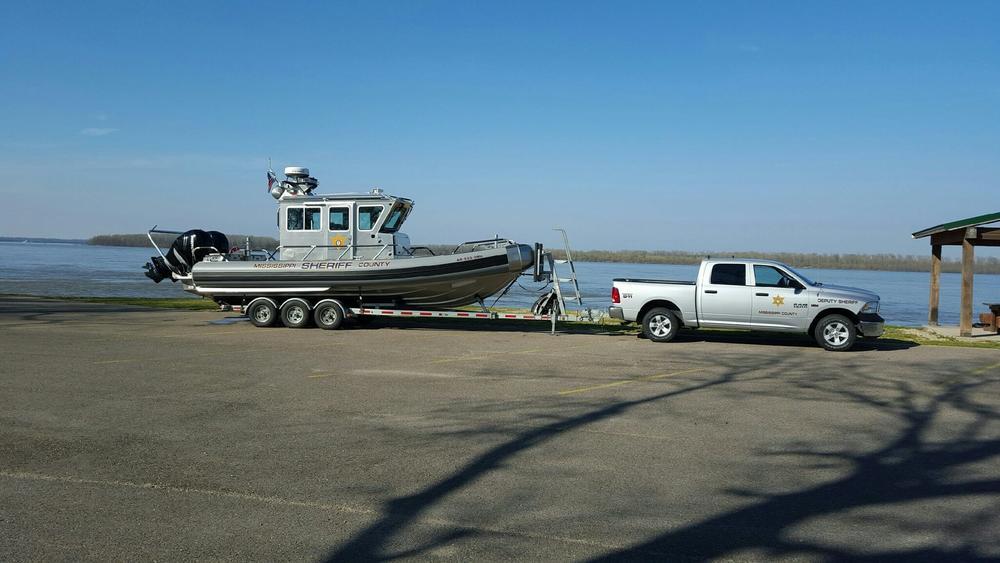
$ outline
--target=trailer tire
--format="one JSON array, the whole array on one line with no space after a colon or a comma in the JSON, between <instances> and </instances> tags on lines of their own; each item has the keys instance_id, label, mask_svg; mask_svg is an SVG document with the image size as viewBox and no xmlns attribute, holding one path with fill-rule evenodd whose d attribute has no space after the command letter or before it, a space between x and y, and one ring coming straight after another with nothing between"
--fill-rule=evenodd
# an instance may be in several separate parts
<instances>
[{"instance_id":1,"label":"trailer tire","mask_svg":"<svg viewBox=\"0 0 1000 563\"><path fill-rule=\"evenodd\" d=\"M309 304L300 299L290 299L283 304L280 310L282 323L289 328L303 328L310 322Z\"/></svg>"},{"instance_id":2,"label":"trailer tire","mask_svg":"<svg viewBox=\"0 0 1000 563\"><path fill-rule=\"evenodd\" d=\"M648 339L654 342L668 342L674 339L680 327L680 321L674 312L666 308L660 307L651 308L643 317L642 322L642 332Z\"/></svg>"},{"instance_id":3,"label":"trailer tire","mask_svg":"<svg viewBox=\"0 0 1000 563\"><path fill-rule=\"evenodd\" d=\"M251 323L257 327L268 327L274 325L278 317L278 312L275 306L270 300L265 299L261 299L251 303L247 310L247 315Z\"/></svg>"},{"instance_id":4,"label":"trailer tire","mask_svg":"<svg viewBox=\"0 0 1000 563\"><path fill-rule=\"evenodd\" d=\"M814 331L814 337L818 344L828 351L845 351L851 349L855 342L857 335L857 330L853 322L845 316L837 314L831 314L821 319L817 324Z\"/></svg>"},{"instance_id":5,"label":"trailer tire","mask_svg":"<svg viewBox=\"0 0 1000 563\"><path fill-rule=\"evenodd\" d=\"M345 313L342 307L337 303L331 301L323 302L316 306L313 317L315 324L320 328L328 330L333 330L341 327L345 317Z\"/></svg>"}]
</instances>

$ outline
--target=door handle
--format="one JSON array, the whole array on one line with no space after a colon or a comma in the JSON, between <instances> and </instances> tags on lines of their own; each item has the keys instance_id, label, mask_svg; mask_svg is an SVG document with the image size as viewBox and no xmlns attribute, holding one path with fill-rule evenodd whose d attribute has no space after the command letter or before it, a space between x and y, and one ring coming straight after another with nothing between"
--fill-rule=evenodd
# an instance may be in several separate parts
<instances>
[{"instance_id":1,"label":"door handle","mask_svg":"<svg viewBox=\"0 0 1000 563\"><path fill-rule=\"evenodd\" d=\"M712 294L716 294L719 292L716 290L705 290L705 293Z\"/></svg>"},{"instance_id":2,"label":"door handle","mask_svg":"<svg viewBox=\"0 0 1000 563\"><path fill-rule=\"evenodd\" d=\"M770 294L766 293L759 292L754 295L763 297L770 296L768 295Z\"/></svg>"}]
</instances>

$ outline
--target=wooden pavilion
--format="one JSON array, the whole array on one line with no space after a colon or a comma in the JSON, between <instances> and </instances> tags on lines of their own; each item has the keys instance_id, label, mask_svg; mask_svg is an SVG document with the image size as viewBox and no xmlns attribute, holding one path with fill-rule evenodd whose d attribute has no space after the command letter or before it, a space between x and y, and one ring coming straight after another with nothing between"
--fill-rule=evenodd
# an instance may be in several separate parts
<instances>
[{"instance_id":1,"label":"wooden pavilion","mask_svg":"<svg viewBox=\"0 0 1000 563\"><path fill-rule=\"evenodd\" d=\"M932 251L930 294L928 323L933 326L938 324L942 246L947 245L962 245L961 304L959 332L961 336L972 336L973 302L974 246L1000 246L1000 227L988 228L982 226L1000 221L1000 211L943 224L912 233L912 237L916 239L929 236Z\"/></svg>"}]
</instances>

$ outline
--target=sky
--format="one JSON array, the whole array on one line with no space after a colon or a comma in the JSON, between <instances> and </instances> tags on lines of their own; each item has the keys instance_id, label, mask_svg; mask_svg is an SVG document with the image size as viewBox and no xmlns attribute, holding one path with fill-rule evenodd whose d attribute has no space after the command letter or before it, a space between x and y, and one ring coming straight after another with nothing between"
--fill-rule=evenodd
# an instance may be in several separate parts
<instances>
[{"instance_id":1,"label":"sky","mask_svg":"<svg viewBox=\"0 0 1000 563\"><path fill-rule=\"evenodd\" d=\"M324 192L367 191L375 186L417 202L405 229L417 245L477 239L497 234L523 242L558 243L553 227L567 228L575 248L893 253L926 254L927 240L911 241L911 231L1000 209L1000 2L430 2L7 2L0 28L0 235L70 237L146 231L151 226L274 235L275 202L266 192L266 166L308 165Z\"/></svg>"}]
</instances>

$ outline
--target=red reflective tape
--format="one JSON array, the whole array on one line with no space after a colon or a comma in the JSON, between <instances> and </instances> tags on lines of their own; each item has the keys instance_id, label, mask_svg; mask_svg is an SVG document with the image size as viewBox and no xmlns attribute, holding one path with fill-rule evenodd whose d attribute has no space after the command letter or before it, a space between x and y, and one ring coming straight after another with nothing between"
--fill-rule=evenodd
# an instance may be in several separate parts
<instances>
[{"instance_id":1,"label":"red reflective tape","mask_svg":"<svg viewBox=\"0 0 1000 563\"><path fill-rule=\"evenodd\" d=\"M506 314L505 313L504 318L510 318L512 319L517 318L517 315L510 314Z\"/></svg>"},{"instance_id":2,"label":"red reflective tape","mask_svg":"<svg viewBox=\"0 0 1000 563\"><path fill-rule=\"evenodd\" d=\"M488 314L484 313L483 313L476 314L476 317L479 318L484 318L488 317Z\"/></svg>"},{"instance_id":3,"label":"red reflective tape","mask_svg":"<svg viewBox=\"0 0 1000 563\"><path fill-rule=\"evenodd\" d=\"M393 315L393 311L389 310L382 310L378 312L383 315Z\"/></svg>"},{"instance_id":4,"label":"red reflective tape","mask_svg":"<svg viewBox=\"0 0 1000 563\"><path fill-rule=\"evenodd\" d=\"M434 313L428 312L419 312L420 316L432 316L433 314Z\"/></svg>"},{"instance_id":5,"label":"red reflective tape","mask_svg":"<svg viewBox=\"0 0 1000 563\"><path fill-rule=\"evenodd\" d=\"M521 318L528 319L535 319L535 316L533 315L525 315Z\"/></svg>"},{"instance_id":6,"label":"red reflective tape","mask_svg":"<svg viewBox=\"0 0 1000 563\"><path fill-rule=\"evenodd\" d=\"M399 313L402 315L413 315L413 312L411 311L403 311Z\"/></svg>"},{"instance_id":7,"label":"red reflective tape","mask_svg":"<svg viewBox=\"0 0 1000 563\"><path fill-rule=\"evenodd\" d=\"M461 313L457 313L457 316L462 317L468 317L469 315L469 313L463 313L459 312Z\"/></svg>"}]
</instances>

